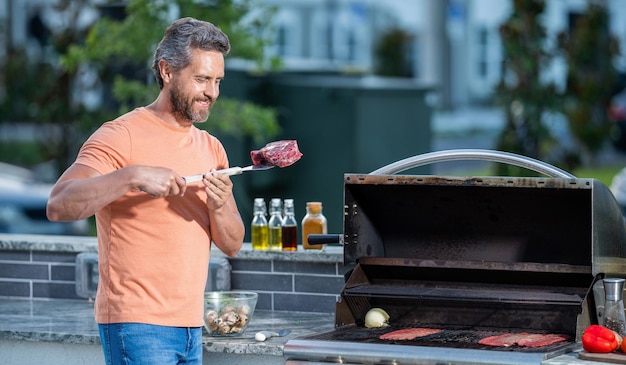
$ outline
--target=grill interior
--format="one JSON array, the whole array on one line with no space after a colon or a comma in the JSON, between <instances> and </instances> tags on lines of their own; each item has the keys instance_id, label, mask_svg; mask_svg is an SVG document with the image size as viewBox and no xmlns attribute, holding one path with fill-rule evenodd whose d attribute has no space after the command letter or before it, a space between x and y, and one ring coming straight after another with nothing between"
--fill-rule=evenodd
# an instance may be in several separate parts
<instances>
[{"instance_id":1,"label":"grill interior","mask_svg":"<svg viewBox=\"0 0 626 365\"><path fill-rule=\"evenodd\" d=\"M527 264L515 269L508 265L480 262L472 264L465 262L459 267L453 268L453 263L449 262L445 265L427 260L406 260L375 258L362 258L351 274L341 294L341 301L337 304L336 325L341 326L352 324L363 327L365 315L370 308L377 307L384 308L391 317L390 324L397 327L421 327L457 329L486 328L508 331L515 329L537 333L548 332L564 334L576 339L579 318L585 306L585 313L595 314L593 301L586 298L593 284L590 267L560 266L561 271L545 271L547 266L543 264Z\"/></svg>"}]
</instances>

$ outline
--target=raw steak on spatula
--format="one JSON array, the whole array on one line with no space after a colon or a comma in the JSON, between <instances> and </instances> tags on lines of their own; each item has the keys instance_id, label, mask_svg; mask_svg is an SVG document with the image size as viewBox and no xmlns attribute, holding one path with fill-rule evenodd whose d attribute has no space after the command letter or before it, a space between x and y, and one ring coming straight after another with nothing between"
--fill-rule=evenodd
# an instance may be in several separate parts
<instances>
[{"instance_id":1,"label":"raw steak on spatula","mask_svg":"<svg viewBox=\"0 0 626 365\"><path fill-rule=\"evenodd\" d=\"M281 140L269 143L261 149L252 151L250 153L253 164L249 166L243 167L236 166L211 172L230 176L240 174L247 171L257 171L266 170L277 166L282 168L293 164L301 158L302 154L298 149L296 140ZM196 174L197 175L185 176L184 178L187 183L192 183L201 181L206 173Z\"/></svg>"},{"instance_id":2,"label":"raw steak on spatula","mask_svg":"<svg viewBox=\"0 0 626 365\"><path fill-rule=\"evenodd\" d=\"M253 165L271 166L285 167L293 164L301 158L302 154L299 150L296 140L282 140L269 143L259 150L254 150L250 152Z\"/></svg>"}]
</instances>

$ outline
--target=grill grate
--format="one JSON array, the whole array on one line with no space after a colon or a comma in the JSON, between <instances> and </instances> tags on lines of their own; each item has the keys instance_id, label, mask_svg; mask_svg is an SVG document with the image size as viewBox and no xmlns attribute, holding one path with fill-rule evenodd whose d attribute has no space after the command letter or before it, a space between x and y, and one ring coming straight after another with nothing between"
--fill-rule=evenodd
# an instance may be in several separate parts
<instances>
[{"instance_id":1,"label":"grill grate","mask_svg":"<svg viewBox=\"0 0 626 365\"><path fill-rule=\"evenodd\" d=\"M561 352L566 349L578 347L576 343L573 339L540 347L527 347L514 345L507 347L498 347L483 345L478 343L482 338L509 333L528 332L524 330L518 330L512 329L506 332L489 329L445 329L439 333L410 340L402 340L396 341L379 339L379 336L389 332L409 327L396 327L392 326L380 329L369 329L351 325L339 328L333 331L310 335L302 339L308 340L350 342L381 344L388 344L408 346L441 347L495 351L521 352L524 353L544 353ZM429 327L423 324L414 327Z\"/></svg>"}]
</instances>

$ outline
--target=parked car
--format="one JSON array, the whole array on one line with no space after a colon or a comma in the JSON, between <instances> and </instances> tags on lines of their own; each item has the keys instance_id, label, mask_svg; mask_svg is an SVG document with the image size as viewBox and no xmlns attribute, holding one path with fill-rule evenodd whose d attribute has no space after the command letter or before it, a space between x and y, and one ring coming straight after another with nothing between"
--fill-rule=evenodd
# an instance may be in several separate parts
<instances>
[{"instance_id":1,"label":"parked car","mask_svg":"<svg viewBox=\"0 0 626 365\"><path fill-rule=\"evenodd\" d=\"M83 220L72 222L52 222L47 219L46 208L48 198L53 185L39 182L33 176L28 170L2 163L0 167L0 233L44 234L57 235L87 235L89 231L89 224L87 220Z\"/></svg>"}]
</instances>

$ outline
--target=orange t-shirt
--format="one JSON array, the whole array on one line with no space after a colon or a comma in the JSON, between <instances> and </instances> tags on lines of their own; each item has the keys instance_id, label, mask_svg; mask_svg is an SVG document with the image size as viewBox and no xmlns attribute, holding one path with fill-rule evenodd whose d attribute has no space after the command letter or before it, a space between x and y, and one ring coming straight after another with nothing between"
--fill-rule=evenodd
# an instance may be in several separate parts
<instances>
[{"instance_id":1,"label":"orange t-shirt","mask_svg":"<svg viewBox=\"0 0 626 365\"><path fill-rule=\"evenodd\" d=\"M99 282L95 304L95 316L98 323L136 322L168 326L193 327L203 325L203 294L207 278L211 243L205 190L202 183L189 184L183 197L154 198L143 192L129 192L96 213L99 261ZM103 175L132 164L168 167L185 176L228 167L227 155L221 143L208 133L195 127L184 129L171 126L143 108L138 108L110 122L103 124L82 146L75 163L92 167Z\"/></svg>"}]
</instances>

